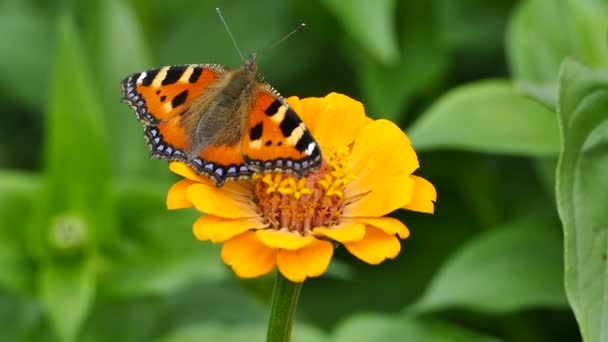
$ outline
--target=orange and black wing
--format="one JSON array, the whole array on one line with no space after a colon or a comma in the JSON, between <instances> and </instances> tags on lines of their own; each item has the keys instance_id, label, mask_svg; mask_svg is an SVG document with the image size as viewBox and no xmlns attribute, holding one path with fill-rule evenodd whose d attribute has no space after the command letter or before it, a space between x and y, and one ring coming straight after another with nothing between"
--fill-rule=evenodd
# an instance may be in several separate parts
<instances>
[{"instance_id":1,"label":"orange and black wing","mask_svg":"<svg viewBox=\"0 0 608 342\"><path fill-rule=\"evenodd\" d=\"M275 171L291 173L300 176L319 167L322 161L321 152L319 146L295 111L286 103L284 99L269 86L265 84L260 84L259 89L243 133L241 149L245 163L253 170L257 172Z\"/></svg>"},{"instance_id":2,"label":"orange and black wing","mask_svg":"<svg viewBox=\"0 0 608 342\"><path fill-rule=\"evenodd\" d=\"M220 186L228 179L233 179L250 176L252 172L243 162L240 152L240 146L216 148L211 147L203 149L197 156L188 156L192 141L191 132L187 131L187 126L182 122L183 114L187 112L194 100L203 94L207 88L227 71L223 66L215 64L205 64L203 65L187 65L163 67L133 74L124 79L122 83L123 102L127 103L135 112L138 119L145 127L145 134L152 156L171 161L178 161L188 164L200 174L205 174L210 177Z\"/></svg>"}]
</instances>

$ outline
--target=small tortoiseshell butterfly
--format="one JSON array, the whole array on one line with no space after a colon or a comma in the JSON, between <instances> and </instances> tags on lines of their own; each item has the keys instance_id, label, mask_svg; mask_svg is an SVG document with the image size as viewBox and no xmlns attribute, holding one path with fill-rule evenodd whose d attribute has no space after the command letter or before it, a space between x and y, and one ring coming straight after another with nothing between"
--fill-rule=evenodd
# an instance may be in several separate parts
<instances>
[{"instance_id":1,"label":"small tortoiseshell butterfly","mask_svg":"<svg viewBox=\"0 0 608 342\"><path fill-rule=\"evenodd\" d=\"M169 66L133 74L122 81L123 100L135 111L139 120L145 126L145 136L153 157L182 162L192 167L197 173L206 175L213 179L219 188L227 180L249 178L256 172L279 171L301 176L319 166L322 160L320 148L300 118L272 86L256 79L257 65L255 55L251 55L241 68L232 70L217 64L204 64Z\"/></svg>"}]
</instances>

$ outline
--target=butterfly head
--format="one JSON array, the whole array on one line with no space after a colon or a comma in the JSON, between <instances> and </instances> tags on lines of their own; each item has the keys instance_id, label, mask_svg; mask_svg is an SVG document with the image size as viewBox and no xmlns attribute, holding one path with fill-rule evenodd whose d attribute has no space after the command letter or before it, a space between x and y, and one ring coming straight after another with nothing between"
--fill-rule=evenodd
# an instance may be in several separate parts
<instances>
[{"instance_id":1,"label":"butterfly head","mask_svg":"<svg viewBox=\"0 0 608 342\"><path fill-rule=\"evenodd\" d=\"M257 58L255 53L252 53L244 62L244 64L242 68L247 71L247 72L255 75L256 74L258 65L257 64Z\"/></svg>"}]
</instances>

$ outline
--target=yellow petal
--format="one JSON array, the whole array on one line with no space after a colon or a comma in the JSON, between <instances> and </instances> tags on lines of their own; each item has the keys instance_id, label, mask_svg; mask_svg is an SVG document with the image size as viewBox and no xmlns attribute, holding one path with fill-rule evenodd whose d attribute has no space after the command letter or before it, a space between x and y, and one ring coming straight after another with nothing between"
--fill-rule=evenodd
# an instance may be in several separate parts
<instances>
[{"instance_id":1,"label":"yellow petal","mask_svg":"<svg viewBox=\"0 0 608 342\"><path fill-rule=\"evenodd\" d=\"M368 226L372 226L376 228L381 229L385 233L391 235L398 235L402 239L406 239L409 235L409 231L405 225L399 220L394 218L388 217L376 217L372 218L368 217L359 217L355 219L358 222L362 222Z\"/></svg>"},{"instance_id":2,"label":"yellow petal","mask_svg":"<svg viewBox=\"0 0 608 342\"><path fill-rule=\"evenodd\" d=\"M376 217L383 216L401 207L410 202L413 195L414 187L414 180L407 176L398 176L385 179L378 179L375 184L373 189L363 195L359 194L358 189L348 184L345 190L346 204L343 212L343 216L348 217Z\"/></svg>"},{"instance_id":3,"label":"yellow petal","mask_svg":"<svg viewBox=\"0 0 608 342\"><path fill-rule=\"evenodd\" d=\"M294 96L288 98L287 101L294 110L299 116L305 124L308 129L314 136L315 128L314 128L317 120L319 111L319 107L324 98L319 98L313 97L301 99Z\"/></svg>"},{"instance_id":4,"label":"yellow petal","mask_svg":"<svg viewBox=\"0 0 608 342\"><path fill-rule=\"evenodd\" d=\"M404 209L426 213L434 213L434 202L436 202L437 197L437 193L435 188L430 182L423 178L414 175L409 176L414 180L415 184L413 197L409 203L402 208Z\"/></svg>"},{"instance_id":5,"label":"yellow petal","mask_svg":"<svg viewBox=\"0 0 608 342\"><path fill-rule=\"evenodd\" d=\"M302 236L298 233L292 233L285 229L283 230L266 229L264 230L259 230L255 232L259 241L269 247L274 248L290 250L296 250L304 247L316 240L312 235Z\"/></svg>"},{"instance_id":6,"label":"yellow petal","mask_svg":"<svg viewBox=\"0 0 608 342\"><path fill-rule=\"evenodd\" d=\"M419 165L416 154L407 137L398 126L387 120L381 119L373 122L363 128L357 137L352 149L350 165L351 170L357 178L350 183L362 192L366 192L374 188L377 181L388 177L409 175L417 169Z\"/></svg>"},{"instance_id":7,"label":"yellow petal","mask_svg":"<svg viewBox=\"0 0 608 342\"><path fill-rule=\"evenodd\" d=\"M168 192L167 197L167 208L171 210L173 209L177 209L190 208L194 206L192 204L186 195L186 191L189 186L196 183L188 179L182 179L171 186Z\"/></svg>"},{"instance_id":8,"label":"yellow petal","mask_svg":"<svg viewBox=\"0 0 608 342\"><path fill-rule=\"evenodd\" d=\"M365 233L365 226L362 224L353 221L347 222L341 222L340 224L333 227L318 227L313 229L313 231L317 236L321 235L342 243L356 241L360 240L364 237Z\"/></svg>"},{"instance_id":9,"label":"yellow petal","mask_svg":"<svg viewBox=\"0 0 608 342\"><path fill-rule=\"evenodd\" d=\"M331 93L322 99L302 100L301 103L305 113L316 111L316 116L314 120L314 124L309 127L314 137L319 142L321 146L348 146L353 142L359 132L367 122L363 106L360 102L338 93Z\"/></svg>"},{"instance_id":10,"label":"yellow petal","mask_svg":"<svg viewBox=\"0 0 608 342\"><path fill-rule=\"evenodd\" d=\"M305 247L297 250L279 250L277 257L277 265L281 273L288 279L293 282L302 282L308 277L316 277L322 275L326 270L333 254L334 247L331 242L315 239L312 243Z\"/></svg>"},{"instance_id":11,"label":"yellow petal","mask_svg":"<svg viewBox=\"0 0 608 342\"><path fill-rule=\"evenodd\" d=\"M224 243L221 254L222 259L224 263L231 267L237 276L244 278L254 278L268 273L273 270L276 265L277 250L268 247L260 242L256 237L254 232L246 232L232 238Z\"/></svg>"},{"instance_id":12,"label":"yellow petal","mask_svg":"<svg viewBox=\"0 0 608 342\"><path fill-rule=\"evenodd\" d=\"M193 232L195 236L198 240L204 241L209 240L214 230L216 225L227 219L220 217L212 215L205 215L196 220L193 226Z\"/></svg>"},{"instance_id":13,"label":"yellow petal","mask_svg":"<svg viewBox=\"0 0 608 342\"><path fill-rule=\"evenodd\" d=\"M169 166L171 171L183 177L188 179L199 183L203 183L214 184L214 182L209 178L205 176L197 174L191 167L183 163L173 161L175 162L171 162Z\"/></svg>"},{"instance_id":14,"label":"yellow petal","mask_svg":"<svg viewBox=\"0 0 608 342\"><path fill-rule=\"evenodd\" d=\"M243 233L249 230L253 230L267 227L267 224L263 223L260 217L236 219L226 219L211 215L207 215L198 219L195 223L193 228L196 237L200 240L210 240L215 243L223 242L235 236Z\"/></svg>"},{"instance_id":15,"label":"yellow petal","mask_svg":"<svg viewBox=\"0 0 608 342\"><path fill-rule=\"evenodd\" d=\"M292 108L296 113L300 114L302 111L301 99L297 96L291 96L286 98L286 101ZM299 115L301 119L303 118Z\"/></svg>"},{"instance_id":16,"label":"yellow petal","mask_svg":"<svg viewBox=\"0 0 608 342\"><path fill-rule=\"evenodd\" d=\"M401 248L400 242L396 236L387 234L383 231L379 229L368 227L364 239L356 242L343 244L349 252L358 258L370 264L375 265L380 263L389 258L391 259L396 257L399 253Z\"/></svg>"},{"instance_id":17,"label":"yellow petal","mask_svg":"<svg viewBox=\"0 0 608 342\"><path fill-rule=\"evenodd\" d=\"M253 203L249 200L243 197L224 190L224 187L219 188L214 185L200 183L189 186L186 192L188 198L196 208L200 211L210 214L226 218L241 218L258 216Z\"/></svg>"}]
</instances>

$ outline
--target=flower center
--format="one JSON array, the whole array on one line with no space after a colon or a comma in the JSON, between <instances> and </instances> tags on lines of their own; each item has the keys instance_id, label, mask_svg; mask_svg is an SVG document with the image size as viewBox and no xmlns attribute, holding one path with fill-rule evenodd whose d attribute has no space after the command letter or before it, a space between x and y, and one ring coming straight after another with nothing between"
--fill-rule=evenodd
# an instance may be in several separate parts
<instances>
[{"instance_id":1,"label":"flower center","mask_svg":"<svg viewBox=\"0 0 608 342\"><path fill-rule=\"evenodd\" d=\"M350 150L346 147L341 148L333 147L324 151L325 160L319 169L299 179L282 173L275 173L255 174L254 179L254 201L259 209L264 220L275 229L286 229L304 236L312 233L312 229L319 226L330 227L338 224L344 205L344 187L353 179L348 166L350 159Z\"/></svg>"}]
</instances>

